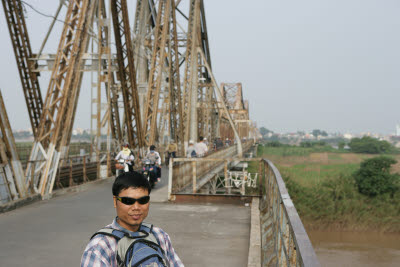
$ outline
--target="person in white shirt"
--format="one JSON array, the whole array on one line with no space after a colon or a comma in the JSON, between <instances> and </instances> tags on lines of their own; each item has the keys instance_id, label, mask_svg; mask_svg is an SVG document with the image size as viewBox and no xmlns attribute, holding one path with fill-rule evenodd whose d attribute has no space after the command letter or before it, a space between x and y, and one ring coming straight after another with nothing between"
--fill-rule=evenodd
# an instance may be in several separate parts
<instances>
[{"instance_id":1,"label":"person in white shirt","mask_svg":"<svg viewBox=\"0 0 400 267\"><path fill-rule=\"evenodd\" d=\"M127 164L130 172L134 171L133 170L134 160L135 159L133 154L129 147L129 143L125 143L122 148L122 149L117 155L114 159L118 162L119 159L124 159Z\"/></svg>"},{"instance_id":2,"label":"person in white shirt","mask_svg":"<svg viewBox=\"0 0 400 267\"><path fill-rule=\"evenodd\" d=\"M201 141L198 143L196 143L195 148L197 156L198 157L203 157L207 154L208 150L208 148L204 141L204 139L201 135L199 139Z\"/></svg>"}]
</instances>

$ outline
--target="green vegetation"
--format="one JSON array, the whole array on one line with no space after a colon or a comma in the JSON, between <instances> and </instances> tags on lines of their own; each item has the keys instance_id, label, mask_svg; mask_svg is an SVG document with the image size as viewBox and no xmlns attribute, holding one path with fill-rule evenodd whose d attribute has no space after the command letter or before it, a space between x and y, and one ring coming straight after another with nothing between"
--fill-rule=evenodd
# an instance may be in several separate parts
<instances>
[{"instance_id":1,"label":"green vegetation","mask_svg":"<svg viewBox=\"0 0 400 267\"><path fill-rule=\"evenodd\" d=\"M386 141L381 141L371 137L365 136L361 138L353 138L348 144L352 152L359 153L378 154L385 153L389 153L394 151L394 149L390 143Z\"/></svg>"},{"instance_id":2,"label":"green vegetation","mask_svg":"<svg viewBox=\"0 0 400 267\"><path fill-rule=\"evenodd\" d=\"M269 159L276 165L285 181L289 193L304 224L308 227L323 229L364 230L372 230L386 232L400 232L400 197L399 182L398 175L392 172L400 170L400 164L395 164L394 160L374 160L373 155L349 153L333 153L329 150L323 151L317 146L308 148L300 147L275 147L259 146L258 155ZM359 183L363 184L362 188L375 188L375 179L379 181L379 192L372 197L359 191ZM380 178L366 178L365 172L372 174L374 171L381 174ZM400 159L399 155L393 155L395 159ZM374 166L371 171L371 164ZM287 153L290 148L291 153Z\"/></svg>"},{"instance_id":3,"label":"green vegetation","mask_svg":"<svg viewBox=\"0 0 400 267\"><path fill-rule=\"evenodd\" d=\"M326 146L326 142L324 141L312 141L314 142L308 141L304 141L300 143L300 147L313 147L322 146L320 147Z\"/></svg>"},{"instance_id":4,"label":"green vegetation","mask_svg":"<svg viewBox=\"0 0 400 267\"><path fill-rule=\"evenodd\" d=\"M400 175L396 173L391 175L390 171L391 165L392 165L398 162L392 158L382 156L364 160L361 164L360 169L353 174L359 192L367 196L374 197L387 193L389 193L393 196L394 193L399 190Z\"/></svg>"},{"instance_id":5,"label":"green vegetation","mask_svg":"<svg viewBox=\"0 0 400 267\"><path fill-rule=\"evenodd\" d=\"M264 144L264 146L268 148L268 154L278 155L286 157L287 156L307 156L311 153L318 152L330 152L334 153L339 151L333 148L322 141L308 142L310 141L300 143L300 146L290 145L281 143L277 141L271 141ZM259 146L258 152L259 154L264 150L263 146Z\"/></svg>"},{"instance_id":6,"label":"green vegetation","mask_svg":"<svg viewBox=\"0 0 400 267\"><path fill-rule=\"evenodd\" d=\"M339 141L338 144L338 148L342 150L342 148L343 150L346 144L344 141Z\"/></svg>"}]
</instances>

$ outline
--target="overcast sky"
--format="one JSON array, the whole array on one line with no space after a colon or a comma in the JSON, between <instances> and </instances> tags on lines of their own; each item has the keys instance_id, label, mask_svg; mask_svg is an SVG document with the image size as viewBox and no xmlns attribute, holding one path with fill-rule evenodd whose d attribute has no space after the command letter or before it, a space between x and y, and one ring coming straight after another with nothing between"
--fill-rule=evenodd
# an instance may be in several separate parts
<instances>
[{"instance_id":1,"label":"overcast sky","mask_svg":"<svg viewBox=\"0 0 400 267\"><path fill-rule=\"evenodd\" d=\"M395 125L400 122L400 1L396 0L238 0L205 0L205 6L209 40L214 74L218 82L239 82L243 84L244 96L250 102L250 117L258 124L276 132L294 132L300 130L309 131L313 129L321 129L330 132L369 132L389 134L395 132ZM0 86L13 129L25 129L30 127L29 120L3 10L1 5L0 18ZM37 53L51 20L35 13L27 7L27 23L33 49ZM76 119L75 127L90 128L90 88L82 88ZM54 14L58 4L56 0L24 0L47 14ZM47 48L45 52L55 52L62 26L59 22ZM48 83L41 83L43 99L45 97Z\"/></svg>"}]
</instances>

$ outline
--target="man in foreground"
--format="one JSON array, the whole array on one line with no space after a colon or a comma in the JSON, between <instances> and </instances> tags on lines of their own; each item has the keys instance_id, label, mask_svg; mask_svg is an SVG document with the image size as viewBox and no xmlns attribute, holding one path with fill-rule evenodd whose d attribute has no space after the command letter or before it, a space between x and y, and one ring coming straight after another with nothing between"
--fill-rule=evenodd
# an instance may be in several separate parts
<instances>
[{"instance_id":1,"label":"man in foreground","mask_svg":"<svg viewBox=\"0 0 400 267\"><path fill-rule=\"evenodd\" d=\"M179 267L184 266L180 259L173 248L168 234L158 227L143 223L148 214L151 187L148 182L140 173L134 172L124 173L117 177L112 187L114 206L117 212L117 216L112 223L108 225L100 231L91 239L84 252L81 261L81 267L108 267L127 266L121 265L121 260L116 260L119 258L125 258L125 262L131 262L132 265L137 264L136 259L129 258L141 250L149 243L149 239L154 241L145 249L152 250L150 249L161 248L159 255L159 263L151 263L151 266L170 266ZM124 235L130 236L124 238L124 242L128 239L133 241L138 240L141 234L146 237L149 236L145 241L141 243L142 247L135 250L136 244L132 246L132 250L125 251L121 248ZM117 251L124 251L121 256ZM120 238L116 236L121 233ZM109 233L105 232L109 229ZM118 249L120 243L121 247Z\"/></svg>"}]
</instances>

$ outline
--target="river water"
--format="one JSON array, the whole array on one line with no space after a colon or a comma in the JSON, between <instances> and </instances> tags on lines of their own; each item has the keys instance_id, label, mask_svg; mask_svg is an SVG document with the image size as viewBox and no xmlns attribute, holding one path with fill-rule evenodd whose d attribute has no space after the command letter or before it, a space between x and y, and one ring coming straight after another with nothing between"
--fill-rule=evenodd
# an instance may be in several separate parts
<instances>
[{"instance_id":1,"label":"river water","mask_svg":"<svg viewBox=\"0 0 400 267\"><path fill-rule=\"evenodd\" d=\"M400 234L387 234L352 232L336 232L314 231L307 231L316 252L318 258L322 266L350 266L354 267L359 266L400 266Z\"/></svg>"}]
</instances>

